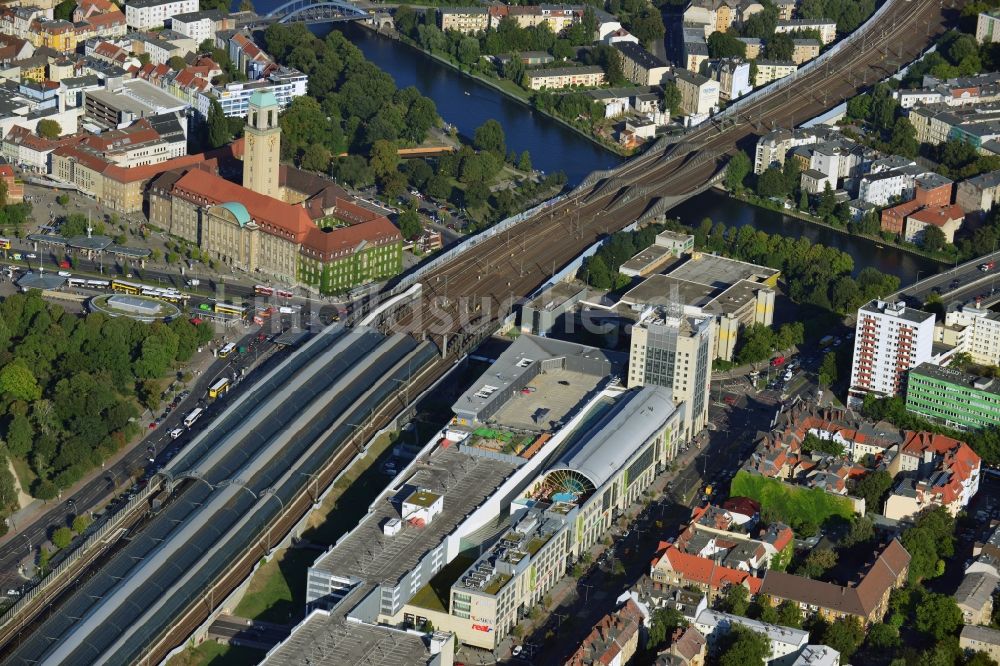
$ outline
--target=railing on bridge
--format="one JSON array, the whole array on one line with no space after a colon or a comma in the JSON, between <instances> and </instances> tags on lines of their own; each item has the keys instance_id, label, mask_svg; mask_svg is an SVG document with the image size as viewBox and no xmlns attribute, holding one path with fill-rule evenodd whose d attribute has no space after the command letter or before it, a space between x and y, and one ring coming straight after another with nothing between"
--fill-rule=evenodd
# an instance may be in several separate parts
<instances>
[{"instance_id":1,"label":"railing on bridge","mask_svg":"<svg viewBox=\"0 0 1000 666\"><path fill-rule=\"evenodd\" d=\"M293 0L276 8L262 18L275 20L280 23L293 22L329 22L345 20L355 20L369 17L369 13L348 2L341 0L326 0L319 2L312 0Z\"/></svg>"}]
</instances>

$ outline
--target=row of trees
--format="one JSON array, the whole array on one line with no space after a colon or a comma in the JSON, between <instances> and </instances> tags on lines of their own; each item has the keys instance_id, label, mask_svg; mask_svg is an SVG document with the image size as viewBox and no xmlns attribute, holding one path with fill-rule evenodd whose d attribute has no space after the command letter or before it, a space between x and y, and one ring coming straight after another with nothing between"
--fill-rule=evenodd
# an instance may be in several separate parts
<instances>
[{"instance_id":1,"label":"row of trees","mask_svg":"<svg viewBox=\"0 0 1000 666\"><path fill-rule=\"evenodd\" d=\"M588 284L598 289L616 289L629 285L632 279L618 272L621 265L638 252L652 245L657 234L669 227L678 230L685 229L678 223L672 221L666 225L649 225L636 231L623 231L614 233L606 243L600 247L596 253L584 261L581 272Z\"/></svg>"},{"instance_id":2,"label":"row of trees","mask_svg":"<svg viewBox=\"0 0 1000 666\"><path fill-rule=\"evenodd\" d=\"M132 421L139 415L140 407L156 408L160 400L160 380L177 364L189 360L199 346L212 338L210 324L195 325L182 318L166 323L145 324L124 317L111 318L95 313L81 318L43 300L37 292L13 295L0 303L0 429L4 434L5 453L26 462L37 479L30 490L34 496L48 500L81 478L84 473L117 451L136 432ZM12 508L4 474L5 461L0 466L0 511Z\"/></svg>"},{"instance_id":3,"label":"row of trees","mask_svg":"<svg viewBox=\"0 0 1000 666\"><path fill-rule=\"evenodd\" d=\"M734 258L771 267L780 270L787 285L789 295L797 302L810 304L841 314L853 313L864 303L898 289L899 279L870 267L863 268L855 279L851 276L854 266L852 257L839 250L813 243L807 239L765 233L751 227L727 228L724 224L705 218L694 230L696 247Z\"/></svg>"}]
</instances>

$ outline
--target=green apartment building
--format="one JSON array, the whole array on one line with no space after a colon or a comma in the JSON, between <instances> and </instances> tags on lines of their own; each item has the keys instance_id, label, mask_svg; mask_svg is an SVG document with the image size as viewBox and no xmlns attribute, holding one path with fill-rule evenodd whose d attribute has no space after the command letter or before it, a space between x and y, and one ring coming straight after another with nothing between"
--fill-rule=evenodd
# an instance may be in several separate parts
<instances>
[{"instance_id":1,"label":"green apartment building","mask_svg":"<svg viewBox=\"0 0 1000 666\"><path fill-rule=\"evenodd\" d=\"M978 429L986 427L1000 425L1000 379L981 377L950 368L924 363L910 370L906 395L906 407L909 411L959 429Z\"/></svg>"}]
</instances>

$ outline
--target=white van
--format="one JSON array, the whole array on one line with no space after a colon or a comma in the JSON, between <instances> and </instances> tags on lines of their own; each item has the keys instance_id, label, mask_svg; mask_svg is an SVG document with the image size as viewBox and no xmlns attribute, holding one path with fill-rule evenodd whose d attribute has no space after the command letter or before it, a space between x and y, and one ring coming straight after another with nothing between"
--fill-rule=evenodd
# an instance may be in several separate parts
<instances>
[{"instance_id":1,"label":"white van","mask_svg":"<svg viewBox=\"0 0 1000 666\"><path fill-rule=\"evenodd\" d=\"M177 439L183 434L184 430L183 428L177 428L169 432L171 439Z\"/></svg>"}]
</instances>

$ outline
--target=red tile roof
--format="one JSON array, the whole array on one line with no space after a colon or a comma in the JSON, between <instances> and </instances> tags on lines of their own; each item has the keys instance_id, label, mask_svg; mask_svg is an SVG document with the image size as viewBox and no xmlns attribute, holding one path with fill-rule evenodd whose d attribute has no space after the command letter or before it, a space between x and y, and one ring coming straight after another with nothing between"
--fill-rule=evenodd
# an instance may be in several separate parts
<instances>
[{"instance_id":1,"label":"red tile roof","mask_svg":"<svg viewBox=\"0 0 1000 666\"><path fill-rule=\"evenodd\" d=\"M565 661L565 666L592 666L596 664L610 664L621 654L624 647L638 632L643 622L643 614L632 599L628 599L620 609L601 618L576 651ZM626 659L632 655L626 655Z\"/></svg>"},{"instance_id":2,"label":"red tile roof","mask_svg":"<svg viewBox=\"0 0 1000 666\"><path fill-rule=\"evenodd\" d=\"M753 576L746 572L718 565L714 560L684 553L679 550L673 545L666 542L660 542L661 551L658 558L653 561L654 568L665 557L670 569L676 572L685 580L703 585L709 585L715 590L730 584L745 585L753 595L760 590L762 582L760 578Z\"/></svg>"},{"instance_id":3,"label":"red tile roof","mask_svg":"<svg viewBox=\"0 0 1000 666\"><path fill-rule=\"evenodd\" d=\"M926 207L909 214L908 217L923 223L938 227L942 227L946 224L953 221L963 219L965 215L964 210L959 206L954 204L947 206L938 206Z\"/></svg>"},{"instance_id":4,"label":"red tile roof","mask_svg":"<svg viewBox=\"0 0 1000 666\"><path fill-rule=\"evenodd\" d=\"M301 243L313 225L304 209L253 191L224 179L217 175L194 171L190 171L174 184L173 194L203 205L218 205L229 202L239 202L245 206L253 219L267 232Z\"/></svg>"}]
</instances>

